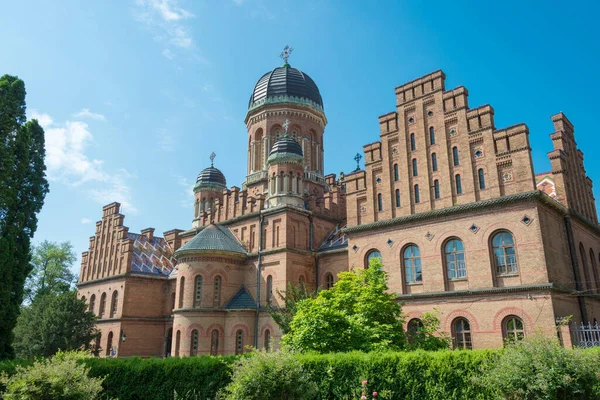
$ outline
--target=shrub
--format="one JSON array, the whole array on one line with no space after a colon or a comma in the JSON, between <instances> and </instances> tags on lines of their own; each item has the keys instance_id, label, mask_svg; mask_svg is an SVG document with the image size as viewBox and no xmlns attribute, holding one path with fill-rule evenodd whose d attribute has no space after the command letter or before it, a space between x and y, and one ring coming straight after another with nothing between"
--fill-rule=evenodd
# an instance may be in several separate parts
<instances>
[{"instance_id":1,"label":"shrub","mask_svg":"<svg viewBox=\"0 0 600 400\"><path fill-rule=\"evenodd\" d=\"M571 349L566 349L561 346L556 339L547 337L540 334L536 334L519 342L507 344L505 350L494 361L489 363L482 369L483 374L474 381L494 394L492 398L503 399L590 399L597 398L600 394L599 386L600 370L600 355L597 350Z\"/></svg>"},{"instance_id":2,"label":"shrub","mask_svg":"<svg viewBox=\"0 0 600 400\"><path fill-rule=\"evenodd\" d=\"M14 374L10 377L3 372L0 380L7 387L2 397L7 400L13 399L24 400L56 399L73 400L88 400L97 399L102 389L102 378L93 378L88 375L89 368L79 362L88 355L81 352L58 352L54 357L41 361L37 361L27 367L17 366Z\"/></svg>"},{"instance_id":3,"label":"shrub","mask_svg":"<svg viewBox=\"0 0 600 400\"><path fill-rule=\"evenodd\" d=\"M272 352L256 351L248 357L241 358L233 367L232 381L220 394L220 398L229 400L280 399L298 400L316 398L317 386L294 354L284 351Z\"/></svg>"}]
</instances>

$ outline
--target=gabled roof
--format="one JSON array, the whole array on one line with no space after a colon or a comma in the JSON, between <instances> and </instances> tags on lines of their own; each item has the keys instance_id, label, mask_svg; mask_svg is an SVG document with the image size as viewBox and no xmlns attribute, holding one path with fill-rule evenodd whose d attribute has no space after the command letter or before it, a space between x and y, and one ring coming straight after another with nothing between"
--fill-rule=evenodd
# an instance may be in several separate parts
<instances>
[{"instance_id":1,"label":"gabled roof","mask_svg":"<svg viewBox=\"0 0 600 400\"><path fill-rule=\"evenodd\" d=\"M227 252L245 256L247 253L243 246L231 232L229 229L221 225L217 225L213 223L207 226L192 239L175 252L176 256L186 253L193 252L208 252L212 251L221 252Z\"/></svg>"},{"instance_id":2,"label":"gabled roof","mask_svg":"<svg viewBox=\"0 0 600 400\"><path fill-rule=\"evenodd\" d=\"M256 303L255 301L247 290L245 286L242 287L225 306L225 309L256 309Z\"/></svg>"}]
</instances>

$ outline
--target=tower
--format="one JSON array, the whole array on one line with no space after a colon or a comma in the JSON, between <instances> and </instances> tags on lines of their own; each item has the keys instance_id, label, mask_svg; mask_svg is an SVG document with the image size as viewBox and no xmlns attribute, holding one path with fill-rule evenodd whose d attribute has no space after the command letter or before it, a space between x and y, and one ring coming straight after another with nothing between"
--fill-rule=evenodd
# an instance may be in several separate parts
<instances>
[{"instance_id":1,"label":"tower","mask_svg":"<svg viewBox=\"0 0 600 400\"><path fill-rule=\"evenodd\" d=\"M214 159L217 155L213 152L210 156L211 163L210 167L206 168L200 172L193 190L194 192L194 216L193 227L196 228L200 226L200 218L206 213L210 215L216 211L216 205L222 202L223 194L223 190L227 189L225 176L220 170L214 167Z\"/></svg>"}]
</instances>

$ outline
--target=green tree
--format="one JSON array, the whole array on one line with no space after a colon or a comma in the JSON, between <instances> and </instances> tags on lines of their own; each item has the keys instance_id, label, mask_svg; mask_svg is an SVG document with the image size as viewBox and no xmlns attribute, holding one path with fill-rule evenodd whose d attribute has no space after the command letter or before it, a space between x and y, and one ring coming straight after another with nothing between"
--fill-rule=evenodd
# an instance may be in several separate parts
<instances>
[{"instance_id":1,"label":"green tree","mask_svg":"<svg viewBox=\"0 0 600 400\"><path fill-rule=\"evenodd\" d=\"M12 356L12 332L15 325L23 298L25 281L30 269L30 241L37 228L37 214L41 210L45 196L48 191L48 184L45 175L44 157L45 153L44 131L36 120L26 122L25 109L25 89L23 81L15 77L6 75L0 78L0 278L0 359Z\"/></svg>"},{"instance_id":2,"label":"green tree","mask_svg":"<svg viewBox=\"0 0 600 400\"><path fill-rule=\"evenodd\" d=\"M403 329L403 318L400 305L395 300L395 295L388 292L387 273L383 271L380 259L373 259L368 269L340 273L338 280L332 289L320 291L316 298L303 300L296 304L297 311L290 324L290 330L282 339L283 344L295 350L325 352L360 350L364 351L383 350L397 350L405 347L405 339Z\"/></svg>"},{"instance_id":3,"label":"green tree","mask_svg":"<svg viewBox=\"0 0 600 400\"><path fill-rule=\"evenodd\" d=\"M25 292L30 302L32 302L38 297L51 293L58 294L66 292L70 290L75 282L75 275L71 272L71 268L76 259L76 255L70 242L56 243L55 242L43 241L37 246L33 246L31 261L32 270L27 279L26 283Z\"/></svg>"},{"instance_id":4,"label":"green tree","mask_svg":"<svg viewBox=\"0 0 600 400\"><path fill-rule=\"evenodd\" d=\"M317 295L317 291L309 291L303 283L296 285L290 282L286 291L277 291L278 296L282 301L284 305L283 307L274 306L270 304L267 305L267 310L272 318L285 335L290 329L290 324L296 312L296 305L302 300L309 298L315 298Z\"/></svg>"},{"instance_id":5,"label":"green tree","mask_svg":"<svg viewBox=\"0 0 600 400\"><path fill-rule=\"evenodd\" d=\"M99 333L95 327L96 317L93 313L88 311L84 300L77 299L77 293L73 290L65 293L57 294L51 293L37 297L33 303L23 308L14 331L15 337L13 345L18 357L27 358L42 356L46 357L54 355L59 350L65 351L69 350L90 349L91 344Z\"/></svg>"}]
</instances>

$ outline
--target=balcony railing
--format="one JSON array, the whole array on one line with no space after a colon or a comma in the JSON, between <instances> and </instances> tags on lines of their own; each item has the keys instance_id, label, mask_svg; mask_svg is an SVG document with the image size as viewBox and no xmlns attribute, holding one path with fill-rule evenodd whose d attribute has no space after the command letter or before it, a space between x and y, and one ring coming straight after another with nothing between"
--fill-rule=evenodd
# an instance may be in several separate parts
<instances>
[{"instance_id":1,"label":"balcony railing","mask_svg":"<svg viewBox=\"0 0 600 400\"><path fill-rule=\"evenodd\" d=\"M246 184L247 185L267 179L268 175L267 171L259 171L254 173L247 175Z\"/></svg>"}]
</instances>

